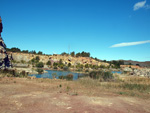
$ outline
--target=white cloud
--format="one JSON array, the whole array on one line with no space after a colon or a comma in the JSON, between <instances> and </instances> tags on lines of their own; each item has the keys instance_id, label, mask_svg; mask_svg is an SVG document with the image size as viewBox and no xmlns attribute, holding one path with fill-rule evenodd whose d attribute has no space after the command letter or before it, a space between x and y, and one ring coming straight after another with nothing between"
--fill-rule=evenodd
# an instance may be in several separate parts
<instances>
[{"instance_id":1,"label":"white cloud","mask_svg":"<svg viewBox=\"0 0 150 113\"><path fill-rule=\"evenodd\" d=\"M141 44L150 43L150 40L146 40L148 41L144 41L132 42L128 42L116 44L111 46L111 48L118 47L130 46L137 45Z\"/></svg>"},{"instance_id":2,"label":"white cloud","mask_svg":"<svg viewBox=\"0 0 150 113\"><path fill-rule=\"evenodd\" d=\"M134 5L133 10L135 11L141 8L145 8L146 6L145 7L146 1L147 0L139 2L138 2Z\"/></svg>"}]
</instances>

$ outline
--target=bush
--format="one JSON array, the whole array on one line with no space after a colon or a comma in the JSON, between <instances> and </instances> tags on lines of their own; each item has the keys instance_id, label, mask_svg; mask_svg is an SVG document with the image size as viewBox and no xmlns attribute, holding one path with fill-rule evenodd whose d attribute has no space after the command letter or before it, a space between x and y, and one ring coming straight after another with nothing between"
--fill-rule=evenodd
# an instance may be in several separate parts
<instances>
[{"instance_id":1,"label":"bush","mask_svg":"<svg viewBox=\"0 0 150 113\"><path fill-rule=\"evenodd\" d=\"M58 63L54 62L53 65L54 66L58 66Z\"/></svg>"},{"instance_id":2,"label":"bush","mask_svg":"<svg viewBox=\"0 0 150 113\"><path fill-rule=\"evenodd\" d=\"M73 74L68 74L66 77L67 80L73 80Z\"/></svg>"},{"instance_id":3,"label":"bush","mask_svg":"<svg viewBox=\"0 0 150 113\"><path fill-rule=\"evenodd\" d=\"M113 79L114 78L112 73L108 71L109 72L99 71L93 71L89 73L89 76L94 79L101 79L99 80L103 79L105 81L109 81Z\"/></svg>"},{"instance_id":4,"label":"bush","mask_svg":"<svg viewBox=\"0 0 150 113\"><path fill-rule=\"evenodd\" d=\"M46 64L50 66L51 65L51 61L48 61Z\"/></svg>"},{"instance_id":5,"label":"bush","mask_svg":"<svg viewBox=\"0 0 150 113\"><path fill-rule=\"evenodd\" d=\"M27 77L28 75L28 73L24 71L20 72L20 73L15 70L3 69L5 70L0 70L0 73L4 74L4 76L11 77Z\"/></svg>"},{"instance_id":6,"label":"bush","mask_svg":"<svg viewBox=\"0 0 150 113\"><path fill-rule=\"evenodd\" d=\"M43 69L37 69L38 74L42 74L43 73Z\"/></svg>"},{"instance_id":7,"label":"bush","mask_svg":"<svg viewBox=\"0 0 150 113\"><path fill-rule=\"evenodd\" d=\"M61 76L57 77L60 79L64 79L64 76L63 75Z\"/></svg>"},{"instance_id":8,"label":"bush","mask_svg":"<svg viewBox=\"0 0 150 113\"><path fill-rule=\"evenodd\" d=\"M71 67L71 63L68 63L68 67Z\"/></svg>"},{"instance_id":9,"label":"bush","mask_svg":"<svg viewBox=\"0 0 150 113\"><path fill-rule=\"evenodd\" d=\"M58 69L57 66L54 66L53 70L54 69Z\"/></svg>"},{"instance_id":10,"label":"bush","mask_svg":"<svg viewBox=\"0 0 150 113\"><path fill-rule=\"evenodd\" d=\"M73 74L69 74L65 76L61 75L63 76L59 76L59 79L64 79L69 80L73 80Z\"/></svg>"},{"instance_id":11,"label":"bush","mask_svg":"<svg viewBox=\"0 0 150 113\"><path fill-rule=\"evenodd\" d=\"M37 55L35 59L38 63L40 60L39 55L38 57Z\"/></svg>"},{"instance_id":12,"label":"bush","mask_svg":"<svg viewBox=\"0 0 150 113\"><path fill-rule=\"evenodd\" d=\"M40 68L44 67L44 66L43 62L40 62L36 64L36 67Z\"/></svg>"},{"instance_id":13,"label":"bush","mask_svg":"<svg viewBox=\"0 0 150 113\"><path fill-rule=\"evenodd\" d=\"M106 81L113 80L114 77L112 73L108 71L109 72L104 72L103 78L105 82Z\"/></svg>"},{"instance_id":14,"label":"bush","mask_svg":"<svg viewBox=\"0 0 150 113\"><path fill-rule=\"evenodd\" d=\"M24 71L21 72L22 77L27 77L27 73Z\"/></svg>"},{"instance_id":15,"label":"bush","mask_svg":"<svg viewBox=\"0 0 150 113\"><path fill-rule=\"evenodd\" d=\"M65 65L61 64L59 66L62 70L64 66Z\"/></svg>"}]
</instances>

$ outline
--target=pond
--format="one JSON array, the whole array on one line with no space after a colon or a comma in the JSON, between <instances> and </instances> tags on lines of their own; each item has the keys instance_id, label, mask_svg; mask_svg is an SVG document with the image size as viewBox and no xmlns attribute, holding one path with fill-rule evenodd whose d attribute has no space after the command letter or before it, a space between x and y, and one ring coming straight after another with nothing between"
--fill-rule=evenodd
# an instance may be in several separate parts
<instances>
[{"instance_id":1,"label":"pond","mask_svg":"<svg viewBox=\"0 0 150 113\"><path fill-rule=\"evenodd\" d=\"M73 76L73 80L76 80L80 77L78 76L82 76L85 74L73 72L67 71L63 71L49 70L45 70L49 73L37 74L33 74L28 76L35 76L37 78L48 78L52 79L54 75L58 80L59 76L65 76L69 74L72 74ZM116 73L120 74L123 72L119 71L112 71L112 73Z\"/></svg>"},{"instance_id":2,"label":"pond","mask_svg":"<svg viewBox=\"0 0 150 113\"><path fill-rule=\"evenodd\" d=\"M59 75L60 76L65 76L69 74L73 74L73 80L77 80L79 76L80 76L84 75L82 73L78 73L67 71L61 71L49 70L45 70L49 73L37 74L33 74L28 76L35 76L37 78L48 78L52 79L54 75L58 80Z\"/></svg>"}]
</instances>

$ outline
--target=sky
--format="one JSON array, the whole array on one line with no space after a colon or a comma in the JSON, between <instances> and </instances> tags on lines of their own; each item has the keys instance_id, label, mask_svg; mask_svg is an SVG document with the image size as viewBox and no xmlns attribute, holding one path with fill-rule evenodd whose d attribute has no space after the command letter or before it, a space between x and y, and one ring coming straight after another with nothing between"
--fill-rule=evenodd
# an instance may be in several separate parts
<instances>
[{"instance_id":1,"label":"sky","mask_svg":"<svg viewBox=\"0 0 150 113\"><path fill-rule=\"evenodd\" d=\"M150 61L150 0L0 0L0 15L2 19L3 25L3 29L2 36L4 41L8 48L17 47L23 50L30 50L41 51L46 54L61 54L62 52L75 51L75 53L84 51L90 53L92 57L96 57L102 60L118 60L122 59L127 60L146 61Z\"/></svg>"}]
</instances>

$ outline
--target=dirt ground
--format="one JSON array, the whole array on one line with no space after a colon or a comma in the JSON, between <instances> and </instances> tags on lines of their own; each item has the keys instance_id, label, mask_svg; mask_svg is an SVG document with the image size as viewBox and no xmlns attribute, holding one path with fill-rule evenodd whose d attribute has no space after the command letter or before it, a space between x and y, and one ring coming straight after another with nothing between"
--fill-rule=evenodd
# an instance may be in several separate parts
<instances>
[{"instance_id":1,"label":"dirt ground","mask_svg":"<svg viewBox=\"0 0 150 113\"><path fill-rule=\"evenodd\" d=\"M44 82L36 80L33 80L25 78L10 78L4 77L6 78L0 78L0 113L150 113L150 100L148 99L143 99L135 97L130 97L114 94L102 92L98 92L101 94L98 96L89 96L79 91L78 92L78 93L72 90L70 91L69 92L70 88L68 87L63 88L63 84L64 86L66 81L64 81L54 80L50 82ZM60 84L61 82L62 86Z\"/></svg>"}]
</instances>

